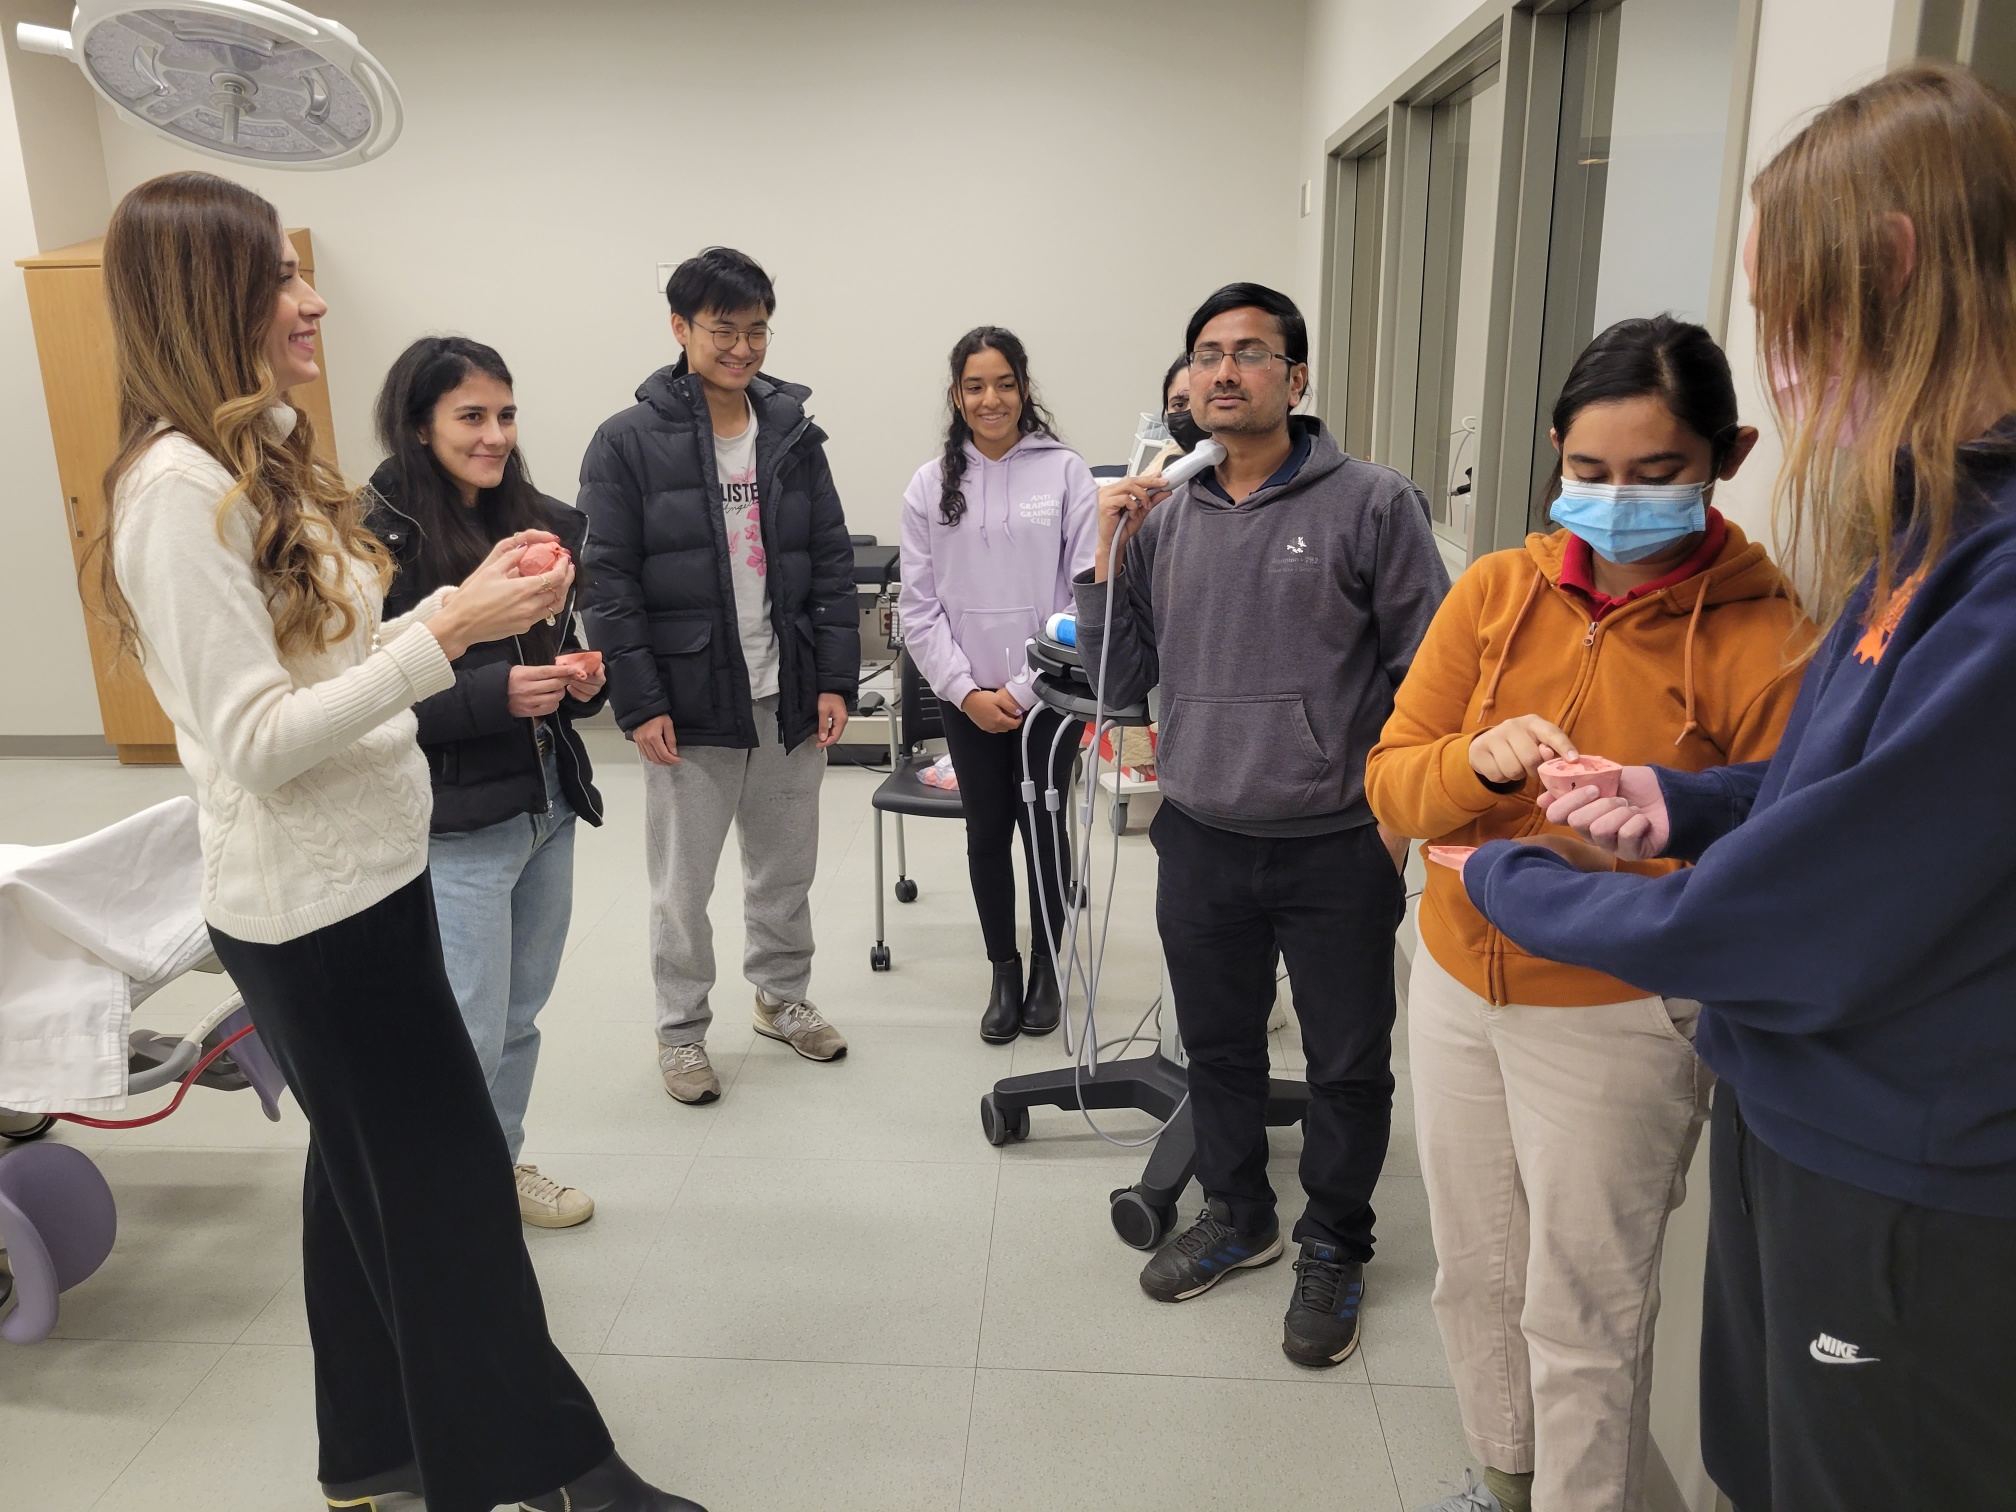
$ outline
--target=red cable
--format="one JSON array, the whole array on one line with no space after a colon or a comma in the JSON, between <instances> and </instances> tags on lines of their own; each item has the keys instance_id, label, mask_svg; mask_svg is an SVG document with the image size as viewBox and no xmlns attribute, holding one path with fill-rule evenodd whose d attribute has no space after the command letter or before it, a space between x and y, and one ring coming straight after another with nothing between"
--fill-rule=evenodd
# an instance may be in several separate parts
<instances>
[{"instance_id":1,"label":"red cable","mask_svg":"<svg viewBox=\"0 0 2016 1512\"><path fill-rule=\"evenodd\" d=\"M72 1113L53 1113L52 1117L99 1129L127 1129L141 1127L160 1121L176 1111L187 1092L201 1074L233 1044L255 1032L256 1026L248 1025L231 1035L201 1058L179 1083L177 1091L168 1106L152 1114L137 1119L119 1120L103 1120Z\"/></svg>"}]
</instances>

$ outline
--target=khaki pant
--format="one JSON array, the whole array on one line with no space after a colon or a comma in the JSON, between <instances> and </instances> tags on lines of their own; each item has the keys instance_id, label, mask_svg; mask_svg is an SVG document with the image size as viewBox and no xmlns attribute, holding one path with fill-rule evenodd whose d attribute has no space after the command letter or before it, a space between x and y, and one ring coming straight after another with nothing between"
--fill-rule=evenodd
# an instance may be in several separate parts
<instances>
[{"instance_id":1,"label":"khaki pant","mask_svg":"<svg viewBox=\"0 0 2016 1512\"><path fill-rule=\"evenodd\" d=\"M1660 1259L1668 1214L1679 1204L1713 1080L1690 1044L1698 1004L1652 997L1593 1007L1493 1006L1461 985L1417 945L1408 997L1410 1059L1420 1148L1438 1268L1433 1300L1471 1449L1482 1463L1505 1472L1533 1472L1532 1503L1543 1512L1631 1512L1644 1497Z\"/></svg>"}]
</instances>

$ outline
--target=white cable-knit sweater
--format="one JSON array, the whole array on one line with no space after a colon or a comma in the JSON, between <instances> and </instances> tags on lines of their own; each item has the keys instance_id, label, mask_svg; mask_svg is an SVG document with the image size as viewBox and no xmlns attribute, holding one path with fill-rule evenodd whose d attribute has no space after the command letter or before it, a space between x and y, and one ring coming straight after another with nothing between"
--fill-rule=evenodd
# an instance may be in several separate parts
<instances>
[{"instance_id":1,"label":"white cable-knit sweater","mask_svg":"<svg viewBox=\"0 0 2016 1512\"><path fill-rule=\"evenodd\" d=\"M114 567L140 628L147 679L176 730L178 751L196 786L204 859L204 917L224 934L250 942L279 944L359 913L417 877L426 865L431 793L429 770L417 744L413 702L453 686L453 668L425 622L443 601L437 593L408 616L380 626L380 586L364 563L351 567L359 627L319 655L282 654L253 558L256 518L250 505L235 506L218 529L216 509L234 481L222 465L186 437L164 432L120 480L114 501ZM270 412L276 426L291 430L295 412L283 407Z\"/></svg>"}]
</instances>

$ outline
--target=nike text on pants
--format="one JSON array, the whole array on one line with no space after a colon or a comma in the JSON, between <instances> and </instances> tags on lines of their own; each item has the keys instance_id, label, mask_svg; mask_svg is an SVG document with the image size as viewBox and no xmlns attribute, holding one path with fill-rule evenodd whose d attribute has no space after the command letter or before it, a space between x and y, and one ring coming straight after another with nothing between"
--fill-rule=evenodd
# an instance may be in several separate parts
<instances>
[{"instance_id":1,"label":"nike text on pants","mask_svg":"<svg viewBox=\"0 0 2016 1512\"><path fill-rule=\"evenodd\" d=\"M1746 1127L1731 1086L1717 1088L1711 1132L1711 1238L1706 1282L1701 1383L1703 1453L1708 1472L1740 1512L1889 1512L2012 1506L2011 1446L2016 1442L2016 1220L1929 1209L1808 1171L1773 1152Z\"/></svg>"},{"instance_id":2,"label":"nike text on pants","mask_svg":"<svg viewBox=\"0 0 2016 1512\"><path fill-rule=\"evenodd\" d=\"M1533 1472L1532 1504L1549 1512L1637 1512L1646 1490L1654 1327L1660 1304L1660 1262L1668 1216L1681 1201L1713 1080L1689 1042L1698 1004L1653 996L1588 1007L1494 1006L1459 983L1417 944L1407 993L1410 1059L1419 1147L1438 1268L1433 1299L1470 1448L1482 1463L1507 1473Z\"/></svg>"},{"instance_id":3,"label":"nike text on pants","mask_svg":"<svg viewBox=\"0 0 2016 1512\"><path fill-rule=\"evenodd\" d=\"M716 976L708 907L731 821L740 839L745 925L744 976L774 1001L801 1001L809 988L814 943L809 898L817 861L820 786L826 766L826 753L809 737L787 753L777 741L777 699L756 700L755 721L762 744L753 749L682 745L679 765L645 764L646 863L651 895L651 952L657 1003L657 1037L664 1046L704 1042L712 1016L709 997Z\"/></svg>"},{"instance_id":4,"label":"nike text on pants","mask_svg":"<svg viewBox=\"0 0 2016 1512\"><path fill-rule=\"evenodd\" d=\"M1391 1127L1395 933L1405 907L1402 883L1372 824L1314 836L1259 838L1205 826L1165 799L1149 830L1158 855L1157 917L1181 1039L1189 1057L1188 1084L1199 1184L1207 1197L1227 1201L1235 1227L1252 1234L1272 1226L1276 1198L1266 1173L1269 1149L1265 1117L1270 1082L1267 1025L1275 1000L1275 957L1285 962L1306 1057L1309 1095L1299 1173L1308 1204L1292 1236L1340 1246L1349 1260L1369 1261L1374 1245L1372 1197L1386 1154Z\"/></svg>"}]
</instances>

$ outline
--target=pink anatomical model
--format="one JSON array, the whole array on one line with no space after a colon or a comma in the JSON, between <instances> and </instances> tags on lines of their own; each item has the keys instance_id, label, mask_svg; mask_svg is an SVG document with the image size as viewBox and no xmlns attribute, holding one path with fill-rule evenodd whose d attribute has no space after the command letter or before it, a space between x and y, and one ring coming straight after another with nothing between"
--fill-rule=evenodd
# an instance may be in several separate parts
<instances>
[{"instance_id":1,"label":"pink anatomical model","mask_svg":"<svg viewBox=\"0 0 2016 1512\"><path fill-rule=\"evenodd\" d=\"M555 658L556 665L568 669L580 680L587 681L601 675L603 668L603 656L599 651L588 650L558 654Z\"/></svg>"},{"instance_id":2,"label":"pink anatomical model","mask_svg":"<svg viewBox=\"0 0 2016 1512\"><path fill-rule=\"evenodd\" d=\"M566 559L568 554L563 547L554 542L536 542L524 550L519 559L519 573L525 577L536 577L552 570L561 562Z\"/></svg>"},{"instance_id":3,"label":"pink anatomical model","mask_svg":"<svg viewBox=\"0 0 2016 1512\"><path fill-rule=\"evenodd\" d=\"M1543 763L1536 770L1547 793L1552 796L1560 796L1579 788L1593 785L1604 799L1618 795L1622 766L1601 756L1583 756L1557 758Z\"/></svg>"},{"instance_id":4,"label":"pink anatomical model","mask_svg":"<svg viewBox=\"0 0 2016 1512\"><path fill-rule=\"evenodd\" d=\"M1467 860L1477 848L1473 846L1433 845L1427 847L1426 855L1429 861L1436 864L1460 871Z\"/></svg>"}]
</instances>

